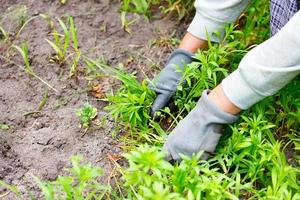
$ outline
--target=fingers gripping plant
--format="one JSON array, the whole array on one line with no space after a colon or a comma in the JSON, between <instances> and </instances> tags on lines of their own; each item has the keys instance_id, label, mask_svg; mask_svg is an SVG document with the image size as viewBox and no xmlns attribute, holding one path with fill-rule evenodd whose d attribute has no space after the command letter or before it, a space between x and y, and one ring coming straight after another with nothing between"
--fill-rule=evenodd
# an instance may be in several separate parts
<instances>
[{"instance_id":1,"label":"fingers gripping plant","mask_svg":"<svg viewBox=\"0 0 300 200\"><path fill-rule=\"evenodd\" d=\"M184 111L189 112L196 104L198 100L199 96L204 89L210 89L215 87L223 78L227 76L230 70L230 67L236 67L235 62L239 62L243 56L247 52L247 48L243 46L241 48L241 43L237 40L240 36L236 30L235 32L235 26L232 24L226 27L225 37L219 44L213 43L208 39L208 43L209 49L205 51L198 51L195 55L195 61L185 67L183 74L182 81L175 95L175 103L179 110L180 115Z\"/></svg>"}]
</instances>

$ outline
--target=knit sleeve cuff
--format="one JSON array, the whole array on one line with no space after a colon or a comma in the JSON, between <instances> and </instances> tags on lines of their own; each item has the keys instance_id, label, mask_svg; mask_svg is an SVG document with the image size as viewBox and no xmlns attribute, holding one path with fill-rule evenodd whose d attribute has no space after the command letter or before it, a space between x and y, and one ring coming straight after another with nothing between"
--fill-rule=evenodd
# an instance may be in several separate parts
<instances>
[{"instance_id":1,"label":"knit sleeve cuff","mask_svg":"<svg viewBox=\"0 0 300 200\"><path fill-rule=\"evenodd\" d=\"M214 42L220 42L224 35L225 29L224 31L225 23L223 22L219 22L215 20L205 16L197 12L193 19L187 31L194 36L199 38L200 39L207 40L207 35L208 35L210 40ZM218 32L220 35L215 34Z\"/></svg>"},{"instance_id":2,"label":"knit sleeve cuff","mask_svg":"<svg viewBox=\"0 0 300 200\"><path fill-rule=\"evenodd\" d=\"M240 69L237 69L222 81L222 87L225 94L228 99L234 104L241 109L245 110L252 106L254 104L266 97L256 92L251 87L245 80L239 70Z\"/></svg>"}]
</instances>

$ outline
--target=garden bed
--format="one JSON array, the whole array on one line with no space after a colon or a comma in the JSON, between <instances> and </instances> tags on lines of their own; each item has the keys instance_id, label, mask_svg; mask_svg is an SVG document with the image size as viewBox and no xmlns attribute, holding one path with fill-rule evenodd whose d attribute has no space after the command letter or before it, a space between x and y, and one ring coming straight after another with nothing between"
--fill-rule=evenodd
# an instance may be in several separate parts
<instances>
[{"instance_id":1,"label":"garden bed","mask_svg":"<svg viewBox=\"0 0 300 200\"><path fill-rule=\"evenodd\" d=\"M119 155L121 143L111 136L115 128L113 122L107 120L104 125L98 126L84 134L84 130L79 127L80 122L75 113L76 109L80 108L85 102L89 102L98 108L98 118L102 119L106 113L103 109L106 103L98 99L89 92L91 82L99 84L104 93L109 91L113 82L110 78L103 78L87 79L84 73L80 71L85 62L80 63L79 69L75 76L68 78L70 64L59 65L50 61L50 56L54 53L50 46L45 39L51 39L48 23L41 17L36 17L25 26L17 37L12 37L6 42L0 44L0 54L19 65L23 65L23 61L19 53L8 47L12 44L18 45L28 41L30 63L36 74L58 91L54 91L40 81L29 75L15 65L0 57L0 122L9 126L8 130L0 129L0 180L18 186L22 192L32 190L34 196L39 197L39 191L32 176L36 176L44 180L54 180L59 174L63 174L63 168L70 166L70 157L79 154L96 165L104 168L106 176L102 181L109 182L112 167L108 157L112 155ZM18 24L20 19L13 16L26 15L27 19L42 14L48 14L55 22L55 16L63 20L68 16L73 16L77 30L79 47L82 53L93 58L104 58L109 65L113 66L124 62L126 70L137 73L140 77L145 73L152 76L153 71L157 70L170 52L170 48L163 46L151 46L151 41L164 35L170 35L175 29L175 23L167 19L158 19L145 23L145 19L141 17L134 25L130 26L132 34L127 33L122 27L119 10L120 3L107 0L97 1L86 1L72 0L63 5L58 1L13 1L3 0L0 7L2 26L12 36L19 30ZM43 99L47 101L39 112L35 112ZM156 64L156 68L146 68L150 64ZM2 187L0 194L5 193ZM25 5L26 12L22 13ZM8 195L7 199L13 198Z\"/></svg>"}]
</instances>

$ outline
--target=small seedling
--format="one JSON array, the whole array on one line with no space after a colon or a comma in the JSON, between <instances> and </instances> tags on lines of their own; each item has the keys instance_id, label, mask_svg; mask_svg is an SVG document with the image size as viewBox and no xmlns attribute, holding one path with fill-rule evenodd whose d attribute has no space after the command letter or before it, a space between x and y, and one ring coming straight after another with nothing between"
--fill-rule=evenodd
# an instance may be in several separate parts
<instances>
[{"instance_id":1,"label":"small seedling","mask_svg":"<svg viewBox=\"0 0 300 200\"><path fill-rule=\"evenodd\" d=\"M102 57L96 60L91 59L87 57L84 57L84 60L86 68L86 75L88 75L87 79L91 80L92 79L105 76L103 72L103 68L107 66L107 61Z\"/></svg>"},{"instance_id":2,"label":"small seedling","mask_svg":"<svg viewBox=\"0 0 300 200\"><path fill-rule=\"evenodd\" d=\"M0 40L6 41L8 38L8 34L3 27L0 26Z\"/></svg>"},{"instance_id":3,"label":"small seedling","mask_svg":"<svg viewBox=\"0 0 300 200\"><path fill-rule=\"evenodd\" d=\"M41 194L45 200L52 200L73 199L90 200L95 199L99 200L104 199L104 196L109 196L111 191L111 187L102 183L99 179L103 174L103 169L97 166L94 166L90 163L86 162L82 162L82 156L73 156L71 159L72 167L65 169L64 176L58 176L55 180L49 181L43 181L38 178L34 176L33 177L37 184L41 190ZM27 197L32 195L32 190L25 194L21 192L19 186L10 185L0 179L0 187L5 188L9 191L4 194L0 194L1 199L5 197L8 193L14 194L16 199L28 199ZM31 199L36 199L32 197Z\"/></svg>"},{"instance_id":4,"label":"small seedling","mask_svg":"<svg viewBox=\"0 0 300 200\"><path fill-rule=\"evenodd\" d=\"M77 36L77 30L75 26L73 17L69 17L70 29L70 31L72 36L73 44L73 48L76 50L74 51L79 51L78 41Z\"/></svg>"},{"instance_id":5,"label":"small seedling","mask_svg":"<svg viewBox=\"0 0 300 200\"><path fill-rule=\"evenodd\" d=\"M70 72L69 77L71 77L76 73L79 63L81 56L81 52L79 51L78 50L75 54L75 56L73 60L73 62L70 68Z\"/></svg>"},{"instance_id":6,"label":"small seedling","mask_svg":"<svg viewBox=\"0 0 300 200\"><path fill-rule=\"evenodd\" d=\"M132 32L130 28L130 25L135 24L133 23L137 22L138 18L136 18L132 20L128 20L126 17L126 12L121 12L121 19L122 27L127 33L131 34Z\"/></svg>"},{"instance_id":7,"label":"small seedling","mask_svg":"<svg viewBox=\"0 0 300 200\"><path fill-rule=\"evenodd\" d=\"M93 107L91 104L87 103L85 103L84 106L76 111L76 115L79 117L82 124L82 126L84 129L88 129L92 120L97 117L97 108Z\"/></svg>"},{"instance_id":8,"label":"small seedling","mask_svg":"<svg viewBox=\"0 0 300 200\"><path fill-rule=\"evenodd\" d=\"M149 1L145 0L124 0L122 3L121 11L122 10L128 12L134 12L140 14L142 14L148 17L150 17L151 11L150 13L149 7L155 2L152 0Z\"/></svg>"},{"instance_id":9,"label":"small seedling","mask_svg":"<svg viewBox=\"0 0 300 200\"><path fill-rule=\"evenodd\" d=\"M159 8L162 12L168 16L169 15L176 15L178 18L178 20L182 20L185 16L187 16L191 14L194 7L193 4L194 4L194 0L169 0L165 1L153 0L126 0L122 1L121 11L126 12L137 13L143 15L148 19L151 17L153 8L160 4Z\"/></svg>"},{"instance_id":10,"label":"small seedling","mask_svg":"<svg viewBox=\"0 0 300 200\"><path fill-rule=\"evenodd\" d=\"M48 14L44 14L42 13L38 15L45 20L48 24L49 28L52 30L54 30L54 22Z\"/></svg>"},{"instance_id":11,"label":"small seedling","mask_svg":"<svg viewBox=\"0 0 300 200\"><path fill-rule=\"evenodd\" d=\"M79 49L77 34L77 30L75 26L73 17L68 17L68 23L69 27L61 20L57 18L57 20L59 23L60 27L63 31L63 33L59 33L55 28L53 25L52 21L46 15L42 15L43 18L49 22L49 20L52 27L52 34L54 42L47 39L45 40L48 42L55 52L55 55L51 60L61 65L65 63L67 59L71 57L73 60L70 69L69 77L73 76L76 72L80 61L81 56L81 52Z\"/></svg>"},{"instance_id":12,"label":"small seedling","mask_svg":"<svg viewBox=\"0 0 300 200\"><path fill-rule=\"evenodd\" d=\"M76 73L79 63L81 56L81 51L79 49L77 35L77 30L74 23L73 17L69 17L70 29L70 30L72 37L73 44L73 48L75 52L75 56L73 60L73 62L70 69L70 72L69 76L71 77L72 76Z\"/></svg>"},{"instance_id":13,"label":"small seedling","mask_svg":"<svg viewBox=\"0 0 300 200\"><path fill-rule=\"evenodd\" d=\"M4 130L8 130L10 128L9 125L2 123L0 123L0 129Z\"/></svg>"},{"instance_id":14,"label":"small seedling","mask_svg":"<svg viewBox=\"0 0 300 200\"><path fill-rule=\"evenodd\" d=\"M72 163L72 167L66 170L71 174L67 176L59 176L56 180L52 181L44 182L40 181L39 179L35 177L35 181L39 184L38 185L41 189L43 194L47 200L58 199L102 199L106 193L109 193L111 188L110 187L99 182L98 179L103 175L103 171L101 168L94 166L90 163L85 163L81 164L82 157L78 156L75 156L71 158Z\"/></svg>"},{"instance_id":15,"label":"small seedling","mask_svg":"<svg viewBox=\"0 0 300 200\"><path fill-rule=\"evenodd\" d=\"M51 89L56 92L58 92L57 90L46 81L42 79L42 78L35 74L29 62L28 53L28 49L27 44L24 45L26 46L22 45L23 47L21 47L13 45L12 48L18 49L16 50L22 55L25 65L25 67L21 65L16 63L10 59L1 55L0 54L0 58L4 60L8 63L15 65L19 68L43 83L44 84Z\"/></svg>"},{"instance_id":16,"label":"small seedling","mask_svg":"<svg viewBox=\"0 0 300 200\"><path fill-rule=\"evenodd\" d=\"M54 40L54 42L51 41L47 39L45 40L48 42L55 52L56 55L53 57L53 61L57 62L57 63L61 64L65 63L65 62L67 58L67 51L69 46L70 34L68 29L65 23L61 20L57 18L58 21L60 26L63 31L63 34L58 33L58 32L54 27L54 29L51 35L53 36Z\"/></svg>"},{"instance_id":17,"label":"small seedling","mask_svg":"<svg viewBox=\"0 0 300 200\"><path fill-rule=\"evenodd\" d=\"M187 18L192 13L194 0L169 0L166 2L168 2L167 6L161 6L161 9L163 13L169 15L173 15L173 14L177 16L179 21L180 20L184 19L187 15Z\"/></svg>"},{"instance_id":18,"label":"small seedling","mask_svg":"<svg viewBox=\"0 0 300 200\"><path fill-rule=\"evenodd\" d=\"M25 67L25 70L27 74L34 74L33 70L30 64L28 53L28 44L26 43L22 43L21 46L19 46L13 45L12 48L15 48L20 54L22 56Z\"/></svg>"},{"instance_id":19,"label":"small seedling","mask_svg":"<svg viewBox=\"0 0 300 200\"><path fill-rule=\"evenodd\" d=\"M65 4L67 3L67 0L60 0L60 3L64 5Z\"/></svg>"}]
</instances>

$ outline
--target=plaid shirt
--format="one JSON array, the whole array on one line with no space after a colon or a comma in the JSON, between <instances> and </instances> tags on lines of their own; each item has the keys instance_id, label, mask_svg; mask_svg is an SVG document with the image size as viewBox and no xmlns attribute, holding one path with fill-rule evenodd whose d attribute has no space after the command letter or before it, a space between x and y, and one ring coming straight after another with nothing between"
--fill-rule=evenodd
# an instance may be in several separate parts
<instances>
[{"instance_id":1,"label":"plaid shirt","mask_svg":"<svg viewBox=\"0 0 300 200\"><path fill-rule=\"evenodd\" d=\"M299 9L300 7L300 0L271 0L270 6L271 16L270 22L271 26L271 34L272 36L276 34L293 16Z\"/></svg>"}]
</instances>

